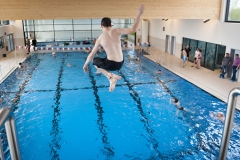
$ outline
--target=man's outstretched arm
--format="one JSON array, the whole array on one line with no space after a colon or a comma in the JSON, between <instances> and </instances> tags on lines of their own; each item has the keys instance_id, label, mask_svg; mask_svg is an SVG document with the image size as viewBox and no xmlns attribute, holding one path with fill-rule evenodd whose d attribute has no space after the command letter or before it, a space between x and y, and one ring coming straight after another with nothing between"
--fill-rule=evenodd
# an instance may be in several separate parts
<instances>
[{"instance_id":1,"label":"man's outstretched arm","mask_svg":"<svg viewBox=\"0 0 240 160\"><path fill-rule=\"evenodd\" d=\"M99 39L98 39L95 44L91 53L89 54L83 67L84 72L86 73L88 70L88 64L94 57L94 56L98 49L100 45Z\"/></svg>"},{"instance_id":2,"label":"man's outstretched arm","mask_svg":"<svg viewBox=\"0 0 240 160\"><path fill-rule=\"evenodd\" d=\"M120 34L129 34L137 31L137 30L142 13L143 15L144 10L144 6L142 5L141 4L138 10L137 16L133 25L131 28L127 28L121 29L122 28L117 28L117 32Z\"/></svg>"}]
</instances>

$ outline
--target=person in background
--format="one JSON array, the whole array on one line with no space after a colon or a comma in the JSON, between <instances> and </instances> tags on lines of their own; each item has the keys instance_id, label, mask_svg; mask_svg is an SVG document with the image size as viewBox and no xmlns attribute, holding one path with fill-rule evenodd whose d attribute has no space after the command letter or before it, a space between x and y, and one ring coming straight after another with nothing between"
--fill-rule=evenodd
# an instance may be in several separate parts
<instances>
[{"instance_id":1,"label":"person in background","mask_svg":"<svg viewBox=\"0 0 240 160\"><path fill-rule=\"evenodd\" d=\"M22 68L23 66L21 62L20 61L18 68Z\"/></svg>"},{"instance_id":2,"label":"person in background","mask_svg":"<svg viewBox=\"0 0 240 160\"><path fill-rule=\"evenodd\" d=\"M69 61L67 65L69 67L71 67L71 65Z\"/></svg>"},{"instance_id":3,"label":"person in background","mask_svg":"<svg viewBox=\"0 0 240 160\"><path fill-rule=\"evenodd\" d=\"M34 48L34 51L36 51L37 43L37 39L36 41L35 36L32 41L32 46L34 46L33 50Z\"/></svg>"},{"instance_id":4,"label":"person in background","mask_svg":"<svg viewBox=\"0 0 240 160\"><path fill-rule=\"evenodd\" d=\"M196 68L199 69L200 69L202 56L202 50L200 48L199 51L197 59L197 64Z\"/></svg>"},{"instance_id":5,"label":"person in background","mask_svg":"<svg viewBox=\"0 0 240 160\"><path fill-rule=\"evenodd\" d=\"M28 53L30 53L30 45L31 47L30 43L30 39L27 39L26 41L26 45Z\"/></svg>"},{"instance_id":6,"label":"person in background","mask_svg":"<svg viewBox=\"0 0 240 160\"><path fill-rule=\"evenodd\" d=\"M138 61L140 60L139 55L138 57L137 55L135 60Z\"/></svg>"},{"instance_id":7,"label":"person in background","mask_svg":"<svg viewBox=\"0 0 240 160\"><path fill-rule=\"evenodd\" d=\"M189 57L189 56L191 49L190 50L189 45L186 45L185 49L187 56L186 63L188 63Z\"/></svg>"},{"instance_id":8,"label":"person in background","mask_svg":"<svg viewBox=\"0 0 240 160\"><path fill-rule=\"evenodd\" d=\"M55 58L56 57L56 53L54 52L52 52L52 56Z\"/></svg>"},{"instance_id":9,"label":"person in background","mask_svg":"<svg viewBox=\"0 0 240 160\"><path fill-rule=\"evenodd\" d=\"M162 71L161 70L157 70L159 71L155 72L155 74L162 74Z\"/></svg>"},{"instance_id":10,"label":"person in background","mask_svg":"<svg viewBox=\"0 0 240 160\"><path fill-rule=\"evenodd\" d=\"M236 80L236 74L238 70L240 67L240 59L238 54L235 54L235 59L233 63L232 68L233 73L232 74L232 78L230 80L233 82L237 81Z\"/></svg>"},{"instance_id":11,"label":"person in background","mask_svg":"<svg viewBox=\"0 0 240 160\"><path fill-rule=\"evenodd\" d=\"M183 49L182 52L182 67L184 68L187 62L187 54L185 49Z\"/></svg>"},{"instance_id":12,"label":"person in background","mask_svg":"<svg viewBox=\"0 0 240 160\"><path fill-rule=\"evenodd\" d=\"M177 98L173 98L172 100L174 104L177 108L178 109L176 113L177 116L179 112L181 110L183 110L189 112L190 112L190 111L185 108L181 106L179 100ZM193 112L191 112L191 113L192 113Z\"/></svg>"},{"instance_id":13,"label":"person in background","mask_svg":"<svg viewBox=\"0 0 240 160\"><path fill-rule=\"evenodd\" d=\"M197 48L195 52L194 60L194 64L190 67L194 67L195 63L197 67L198 56L199 52L199 48Z\"/></svg>"},{"instance_id":14,"label":"person in background","mask_svg":"<svg viewBox=\"0 0 240 160\"><path fill-rule=\"evenodd\" d=\"M230 65L232 62L231 58L229 57L229 53L226 53L226 54L222 61L221 70L222 70L220 76L219 74L219 78L223 78L224 80L224 77L228 70Z\"/></svg>"},{"instance_id":15,"label":"person in background","mask_svg":"<svg viewBox=\"0 0 240 160\"><path fill-rule=\"evenodd\" d=\"M225 118L224 114L222 113L224 112L220 112L214 113L215 112L210 112L210 116L213 118L217 118L215 119L222 121L220 122L224 122Z\"/></svg>"}]
</instances>

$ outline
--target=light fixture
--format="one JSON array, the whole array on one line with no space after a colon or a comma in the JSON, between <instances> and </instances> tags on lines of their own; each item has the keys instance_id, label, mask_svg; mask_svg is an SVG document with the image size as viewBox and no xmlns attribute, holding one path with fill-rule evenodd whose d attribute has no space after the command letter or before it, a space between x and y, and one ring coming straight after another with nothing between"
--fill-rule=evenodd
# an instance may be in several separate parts
<instances>
[{"instance_id":1,"label":"light fixture","mask_svg":"<svg viewBox=\"0 0 240 160\"><path fill-rule=\"evenodd\" d=\"M202 22L207 23L209 20L210 22L210 19L206 19Z\"/></svg>"},{"instance_id":2,"label":"light fixture","mask_svg":"<svg viewBox=\"0 0 240 160\"><path fill-rule=\"evenodd\" d=\"M162 19L163 22L165 19Z\"/></svg>"},{"instance_id":3,"label":"light fixture","mask_svg":"<svg viewBox=\"0 0 240 160\"><path fill-rule=\"evenodd\" d=\"M167 17L165 20L166 21L168 21Z\"/></svg>"}]
</instances>

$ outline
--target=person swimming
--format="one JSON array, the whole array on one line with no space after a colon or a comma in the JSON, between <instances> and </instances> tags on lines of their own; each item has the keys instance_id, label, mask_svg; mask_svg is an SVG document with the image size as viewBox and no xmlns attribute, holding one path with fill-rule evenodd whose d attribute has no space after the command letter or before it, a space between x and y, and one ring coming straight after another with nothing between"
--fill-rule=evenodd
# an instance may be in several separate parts
<instances>
[{"instance_id":1,"label":"person swimming","mask_svg":"<svg viewBox=\"0 0 240 160\"><path fill-rule=\"evenodd\" d=\"M158 74L162 74L162 71L160 70L159 69L158 71L154 73Z\"/></svg>"},{"instance_id":2,"label":"person swimming","mask_svg":"<svg viewBox=\"0 0 240 160\"><path fill-rule=\"evenodd\" d=\"M176 115L178 115L179 111L182 111L180 110L184 111L192 113L194 113L185 108L181 106L179 100L177 98L173 98L172 101L178 110L177 109Z\"/></svg>"},{"instance_id":3,"label":"person swimming","mask_svg":"<svg viewBox=\"0 0 240 160\"><path fill-rule=\"evenodd\" d=\"M112 29L111 26L111 19L107 17L104 17L101 21L101 27L103 32L97 39L93 49L90 54L89 54L83 68L85 74L88 70L88 66L89 62L93 59L93 65L101 72L106 76L109 81L110 85L109 86L109 90L110 92L114 90L116 85L117 81L121 79L121 76L116 75L108 71L116 71L121 69L123 65L124 62L122 50L121 46L120 35L126 35L131 33L136 32L137 29L142 15L144 11L144 7L145 6L141 5L138 10L138 13L134 23L132 27L130 28L116 28ZM100 45L105 49L107 56L104 58L94 57Z\"/></svg>"}]
</instances>

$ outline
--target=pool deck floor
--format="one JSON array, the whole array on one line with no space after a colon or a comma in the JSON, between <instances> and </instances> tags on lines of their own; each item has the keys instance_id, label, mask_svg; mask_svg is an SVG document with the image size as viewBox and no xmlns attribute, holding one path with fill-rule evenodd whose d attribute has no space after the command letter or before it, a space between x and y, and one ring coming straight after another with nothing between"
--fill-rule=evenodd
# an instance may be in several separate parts
<instances>
[{"instance_id":1,"label":"pool deck floor","mask_svg":"<svg viewBox=\"0 0 240 160\"><path fill-rule=\"evenodd\" d=\"M191 67L193 63L189 62L184 68L181 67L182 63L181 59L169 54L153 48L149 55L145 55L146 57L155 62L160 63L160 65L173 72L179 76L192 83L209 93L225 102L227 102L228 98L228 96L231 90L236 87L240 87L240 82L231 82L228 77L224 79L218 77L220 73L219 70L215 71L212 71L208 69L202 67L198 69ZM7 76L16 68L17 68L19 62L23 62L25 60L26 56L26 52L22 50L23 51L19 50L17 52L17 57L15 60L15 51L13 51L7 54L7 57L4 57L0 58L0 64L1 68L0 73L0 83L2 83ZM236 108L240 110L240 97L238 97L237 104ZM47 51L39 51L35 53L41 53ZM71 52L76 52L74 51L68 51ZM50 52L52 51L48 51L46 52Z\"/></svg>"}]
</instances>

